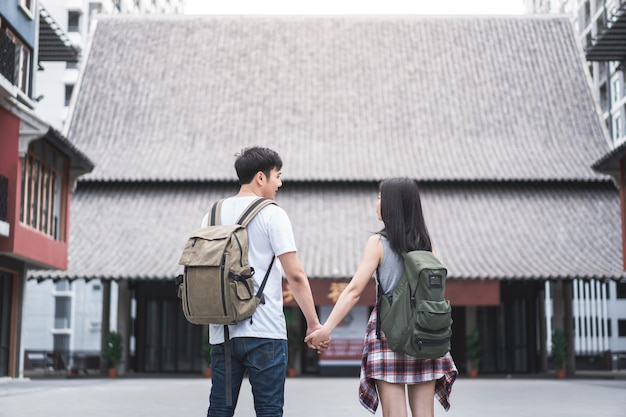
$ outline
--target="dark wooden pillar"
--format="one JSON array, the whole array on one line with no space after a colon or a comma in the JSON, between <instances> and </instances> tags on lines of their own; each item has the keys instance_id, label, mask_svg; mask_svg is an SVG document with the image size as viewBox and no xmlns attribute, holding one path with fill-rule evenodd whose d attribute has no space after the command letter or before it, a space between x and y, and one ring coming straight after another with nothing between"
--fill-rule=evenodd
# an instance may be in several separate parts
<instances>
[{"instance_id":1,"label":"dark wooden pillar","mask_svg":"<svg viewBox=\"0 0 626 417\"><path fill-rule=\"evenodd\" d=\"M548 370L547 339L546 317L545 300L545 282L541 281L541 286L538 291L537 299L538 305L538 318L537 318L539 326L539 371L545 374Z\"/></svg>"},{"instance_id":2,"label":"dark wooden pillar","mask_svg":"<svg viewBox=\"0 0 626 417\"><path fill-rule=\"evenodd\" d=\"M107 339L110 328L110 313L111 291L111 282L108 280L102 282L102 286L103 290L102 297L102 306L101 329L101 341L100 364L100 373L106 374L108 370L108 365L102 355L105 350L107 343Z\"/></svg>"},{"instance_id":3,"label":"dark wooden pillar","mask_svg":"<svg viewBox=\"0 0 626 417\"><path fill-rule=\"evenodd\" d=\"M564 314L563 321L565 337L567 342L567 361L566 371L568 376L574 376L576 370L575 355L574 332L573 307L573 281L569 279L563 281L563 300Z\"/></svg>"}]
</instances>

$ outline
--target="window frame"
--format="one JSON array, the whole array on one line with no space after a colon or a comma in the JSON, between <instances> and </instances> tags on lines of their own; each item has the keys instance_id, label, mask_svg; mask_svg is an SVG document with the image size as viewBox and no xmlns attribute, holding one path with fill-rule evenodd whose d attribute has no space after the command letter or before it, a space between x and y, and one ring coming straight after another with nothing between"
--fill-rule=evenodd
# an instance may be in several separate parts
<instances>
[{"instance_id":1,"label":"window frame","mask_svg":"<svg viewBox=\"0 0 626 417\"><path fill-rule=\"evenodd\" d=\"M22 192L20 208L20 224L45 235L53 240L65 242L66 238L65 228L66 222L66 202L68 190L66 184L68 159L42 138L31 143L22 163ZM41 151L42 155L37 152Z\"/></svg>"},{"instance_id":2,"label":"window frame","mask_svg":"<svg viewBox=\"0 0 626 417\"><path fill-rule=\"evenodd\" d=\"M614 143L618 141L619 139L625 135L624 128L624 124L622 111L621 110L619 111L613 115L613 129L612 134Z\"/></svg>"},{"instance_id":3,"label":"window frame","mask_svg":"<svg viewBox=\"0 0 626 417\"><path fill-rule=\"evenodd\" d=\"M618 103L622 98L622 88L621 81L620 77L616 77L611 80L611 87L612 99L611 103L614 104Z\"/></svg>"},{"instance_id":4,"label":"window frame","mask_svg":"<svg viewBox=\"0 0 626 417\"><path fill-rule=\"evenodd\" d=\"M70 33L79 33L81 32L80 27L81 27L82 13L78 10L74 10L70 9L69 11L68 9L67 24L67 32ZM71 22L72 18L75 18L76 20L75 24Z\"/></svg>"},{"instance_id":5,"label":"window frame","mask_svg":"<svg viewBox=\"0 0 626 417\"><path fill-rule=\"evenodd\" d=\"M35 16L35 7L36 1L34 0L17 0L19 1L18 6L31 20L34 20Z\"/></svg>"},{"instance_id":6,"label":"window frame","mask_svg":"<svg viewBox=\"0 0 626 417\"><path fill-rule=\"evenodd\" d=\"M64 87L64 101L65 107L68 107L71 103L71 99L75 85L76 84L65 84Z\"/></svg>"},{"instance_id":7,"label":"window frame","mask_svg":"<svg viewBox=\"0 0 626 417\"><path fill-rule=\"evenodd\" d=\"M31 61L32 52L28 46L8 27L4 26L2 29L9 37L16 47L16 61L14 64L14 85L21 91L28 96L30 92L30 83Z\"/></svg>"}]
</instances>

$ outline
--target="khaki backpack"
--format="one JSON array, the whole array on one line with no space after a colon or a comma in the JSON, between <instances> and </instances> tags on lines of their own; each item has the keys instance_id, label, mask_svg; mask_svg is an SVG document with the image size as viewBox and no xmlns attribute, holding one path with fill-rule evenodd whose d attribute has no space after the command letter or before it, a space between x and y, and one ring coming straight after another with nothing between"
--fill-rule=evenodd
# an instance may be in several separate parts
<instances>
[{"instance_id":1,"label":"khaki backpack","mask_svg":"<svg viewBox=\"0 0 626 417\"><path fill-rule=\"evenodd\" d=\"M188 321L195 324L235 324L252 317L259 303L264 303L263 291L274 262L273 257L263 281L256 295L254 293L254 268L248 264L248 238L246 227L255 215L265 207L276 202L270 199L260 198L253 201L244 211L234 225L219 225L223 200L217 202L211 207L209 225L193 232L187 241L178 264L184 265L184 274L177 276L178 295L182 300L183 313Z\"/></svg>"}]
</instances>

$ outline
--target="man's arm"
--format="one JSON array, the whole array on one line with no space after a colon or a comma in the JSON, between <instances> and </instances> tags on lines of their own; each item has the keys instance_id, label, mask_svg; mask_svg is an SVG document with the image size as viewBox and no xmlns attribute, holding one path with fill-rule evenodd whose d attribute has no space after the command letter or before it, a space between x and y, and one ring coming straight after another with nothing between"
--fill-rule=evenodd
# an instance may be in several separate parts
<instances>
[{"instance_id":1,"label":"man's arm","mask_svg":"<svg viewBox=\"0 0 626 417\"><path fill-rule=\"evenodd\" d=\"M315 304L313 298L308 278L300 261L295 251L293 252L288 252L278 256L284 271L291 290L298 305L304 314L307 324L307 335L313 331L321 327L315 308Z\"/></svg>"}]
</instances>

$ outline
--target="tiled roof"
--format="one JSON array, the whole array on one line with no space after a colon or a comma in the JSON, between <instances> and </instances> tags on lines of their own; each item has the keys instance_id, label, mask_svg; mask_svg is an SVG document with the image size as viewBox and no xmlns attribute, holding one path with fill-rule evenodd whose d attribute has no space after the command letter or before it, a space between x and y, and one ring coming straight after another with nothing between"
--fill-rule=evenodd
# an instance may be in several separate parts
<instances>
[{"instance_id":1,"label":"tiled roof","mask_svg":"<svg viewBox=\"0 0 626 417\"><path fill-rule=\"evenodd\" d=\"M622 142L621 144L612 149L608 152L601 158L592 165L593 169L600 173L612 175L618 179L620 175L620 167L622 159L626 156L626 142Z\"/></svg>"},{"instance_id":2,"label":"tiled roof","mask_svg":"<svg viewBox=\"0 0 626 417\"><path fill-rule=\"evenodd\" d=\"M448 268L450 278L523 279L598 278L602 279L626 277L622 267L618 192L609 182L586 184L543 183L539 184L502 183L456 184L429 183L421 185L426 219L437 253ZM188 234L195 229L213 201L236 192L238 187L233 183L214 185L186 183L139 184L102 184L81 182L72 200L69 271L31 271L29 276L37 278L171 279L181 271L177 263ZM358 266L366 238L381 227L375 216L377 183L294 184L286 183L276 199L291 217L301 260L311 278L350 278Z\"/></svg>"},{"instance_id":3,"label":"tiled roof","mask_svg":"<svg viewBox=\"0 0 626 417\"><path fill-rule=\"evenodd\" d=\"M53 128L50 128L45 136L48 141L59 149L64 154L70 158L72 170L78 173L84 173L93 171L94 166L93 162L60 132Z\"/></svg>"},{"instance_id":4,"label":"tiled roof","mask_svg":"<svg viewBox=\"0 0 626 417\"><path fill-rule=\"evenodd\" d=\"M233 155L243 147L258 144L276 149L283 156L285 184L277 197L292 219L301 260L311 278L348 278L355 272L366 238L380 227L374 211L378 179L403 175L421 180L427 221L439 256L449 268L451 278L478 279L625 278L622 263L619 195L613 184L590 167L607 152L604 132L589 89L580 50L567 19L535 17L334 17L176 17L118 17L99 20L84 70L69 132L70 140L92 157L97 167L80 183L72 199L69 271L30 271L31 278L171 279L182 270L176 264L187 235L196 228L212 201L235 193Z\"/></svg>"},{"instance_id":5,"label":"tiled roof","mask_svg":"<svg viewBox=\"0 0 626 417\"><path fill-rule=\"evenodd\" d=\"M585 73L582 53L567 17L222 17L208 16L118 17L101 17L85 63L68 137L95 160L96 169L80 180L231 181L233 155L243 147L256 144L275 148L288 163L283 171L286 179L305 181L373 181L390 176L405 175L424 180L446 181L467 180L592 181L603 178L590 168L608 149Z\"/></svg>"}]
</instances>

